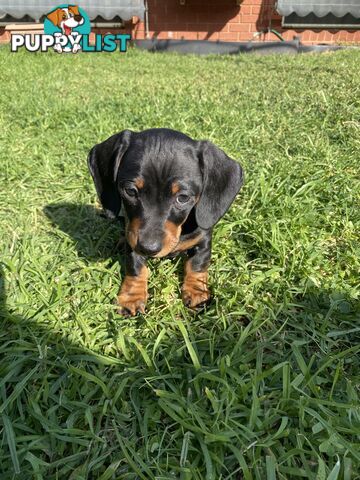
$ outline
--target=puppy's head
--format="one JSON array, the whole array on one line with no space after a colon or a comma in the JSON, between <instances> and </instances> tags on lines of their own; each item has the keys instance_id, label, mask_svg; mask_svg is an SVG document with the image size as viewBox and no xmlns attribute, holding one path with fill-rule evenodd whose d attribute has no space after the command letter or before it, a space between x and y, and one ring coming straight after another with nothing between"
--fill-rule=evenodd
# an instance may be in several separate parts
<instances>
[{"instance_id":1,"label":"puppy's head","mask_svg":"<svg viewBox=\"0 0 360 480\"><path fill-rule=\"evenodd\" d=\"M157 257L167 256L176 249L182 231L189 232L199 227L208 231L224 215L241 187L243 178L241 166L210 142L198 142L179 132L166 129L152 129L137 133L126 130L93 147L89 154L88 163L102 206L109 217L113 218L118 215L123 204L127 219L127 241L134 251L142 255Z\"/></svg>"},{"instance_id":2,"label":"puppy's head","mask_svg":"<svg viewBox=\"0 0 360 480\"><path fill-rule=\"evenodd\" d=\"M68 10L70 18L71 17L75 19L75 21L79 22L79 23L83 21L84 20L82 16L79 11L79 7L74 5L69 5Z\"/></svg>"},{"instance_id":3,"label":"puppy's head","mask_svg":"<svg viewBox=\"0 0 360 480\"><path fill-rule=\"evenodd\" d=\"M84 23L84 19L80 13L78 6L72 6L70 5L66 8L58 8L47 15L47 18L56 26L62 29L66 35L71 33L71 28L74 28Z\"/></svg>"}]
</instances>

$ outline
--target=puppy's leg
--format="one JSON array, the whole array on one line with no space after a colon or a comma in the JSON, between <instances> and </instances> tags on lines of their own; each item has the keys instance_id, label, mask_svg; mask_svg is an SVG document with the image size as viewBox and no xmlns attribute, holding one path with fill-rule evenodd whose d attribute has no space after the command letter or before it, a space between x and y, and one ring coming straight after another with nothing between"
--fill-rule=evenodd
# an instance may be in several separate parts
<instances>
[{"instance_id":1,"label":"puppy's leg","mask_svg":"<svg viewBox=\"0 0 360 480\"><path fill-rule=\"evenodd\" d=\"M186 306L194 309L204 305L210 300L210 292L208 288L208 268L211 257L211 241L212 233L208 232L203 238L200 243L188 252L188 258L185 264L185 271L184 282L182 288L182 297L183 301Z\"/></svg>"},{"instance_id":2,"label":"puppy's leg","mask_svg":"<svg viewBox=\"0 0 360 480\"><path fill-rule=\"evenodd\" d=\"M148 275L148 269L146 265L146 260L141 256L132 251L126 256L126 274L117 298L117 303L119 306L118 313L122 315L130 315L134 316L137 312L145 313L145 307L148 297L147 287Z\"/></svg>"}]
</instances>

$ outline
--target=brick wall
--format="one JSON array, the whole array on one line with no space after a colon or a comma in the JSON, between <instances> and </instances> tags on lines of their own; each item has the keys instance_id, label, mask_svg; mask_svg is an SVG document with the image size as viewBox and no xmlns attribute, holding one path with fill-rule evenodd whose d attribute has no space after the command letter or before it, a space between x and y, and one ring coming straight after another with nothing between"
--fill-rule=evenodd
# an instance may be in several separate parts
<instances>
[{"instance_id":1,"label":"brick wall","mask_svg":"<svg viewBox=\"0 0 360 480\"><path fill-rule=\"evenodd\" d=\"M234 0L185 0L182 6L179 0L148 0L149 16L149 28L150 38L169 39L188 39L232 41L248 41L252 39L254 33L269 26L278 31L287 40L292 40L294 35L300 36L302 42L306 44L348 42L360 43L360 30L312 29L282 29L281 24L281 16L276 13L275 6L276 0L243 0L238 2ZM145 38L144 23L135 21L129 29L134 38L141 39ZM257 37L257 40L268 41L277 40L276 36L270 32Z\"/></svg>"},{"instance_id":2,"label":"brick wall","mask_svg":"<svg viewBox=\"0 0 360 480\"><path fill-rule=\"evenodd\" d=\"M330 43L360 43L360 30L312 29L282 29L281 24L281 18L275 10L275 0L223 0L148 0L149 18L149 38L170 39L177 39L223 41L248 41L254 38L252 34L270 26L281 33L285 40L292 40L295 35L299 36L303 44ZM127 22L125 31L132 34L134 39L145 39L145 25L137 17L133 17L133 21ZM257 41L268 41L277 40L276 36L270 32L256 37ZM10 33L0 28L0 42L9 42ZM93 30L97 33L106 33L115 30L110 29Z\"/></svg>"}]
</instances>

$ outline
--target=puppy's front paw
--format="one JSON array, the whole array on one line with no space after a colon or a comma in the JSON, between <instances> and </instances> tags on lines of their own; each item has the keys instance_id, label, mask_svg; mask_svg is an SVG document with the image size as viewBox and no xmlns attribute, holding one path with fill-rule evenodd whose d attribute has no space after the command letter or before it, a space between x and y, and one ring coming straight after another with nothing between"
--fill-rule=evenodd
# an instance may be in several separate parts
<instances>
[{"instance_id":1,"label":"puppy's front paw","mask_svg":"<svg viewBox=\"0 0 360 480\"><path fill-rule=\"evenodd\" d=\"M119 309L118 307L117 312L119 315L126 316L134 316L138 313L140 313L144 314L145 312L146 299L138 298L140 299L129 301L122 301L119 295L117 304L118 303Z\"/></svg>"},{"instance_id":2,"label":"puppy's front paw","mask_svg":"<svg viewBox=\"0 0 360 480\"><path fill-rule=\"evenodd\" d=\"M138 276L125 276L122 286L117 299L117 305L120 307L116 310L120 315L127 316L134 316L138 313L145 313L145 306L148 298L147 287L147 270L144 266L143 269Z\"/></svg>"},{"instance_id":3,"label":"puppy's front paw","mask_svg":"<svg viewBox=\"0 0 360 480\"><path fill-rule=\"evenodd\" d=\"M207 271L203 272L196 272L191 270L187 264L185 279L182 289L182 298L185 305L186 306L193 309L196 309L201 307L208 303L210 299L210 292L207 285L208 275Z\"/></svg>"},{"instance_id":4,"label":"puppy's front paw","mask_svg":"<svg viewBox=\"0 0 360 480\"><path fill-rule=\"evenodd\" d=\"M53 48L56 52L61 54L63 50L61 45L60 44L56 44Z\"/></svg>"},{"instance_id":5,"label":"puppy's front paw","mask_svg":"<svg viewBox=\"0 0 360 480\"><path fill-rule=\"evenodd\" d=\"M72 53L75 54L79 51L81 50L81 45L77 44L76 44L73 46Z\"/></svg>"}]
</instances>

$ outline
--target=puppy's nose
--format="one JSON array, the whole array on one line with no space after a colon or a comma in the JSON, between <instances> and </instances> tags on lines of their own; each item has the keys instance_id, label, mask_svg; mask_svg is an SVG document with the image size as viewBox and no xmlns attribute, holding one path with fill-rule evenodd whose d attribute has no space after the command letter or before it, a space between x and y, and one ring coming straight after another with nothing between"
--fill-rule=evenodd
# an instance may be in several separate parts
<instances>
[{"instance_id":1,"label":"puppy's nose","mask_svg":"<svg viewBox=\"0 0 360 480\"><path fill-rule=\"evenodd\" d=\"M76 15L75 14L74 19L79 22L82 20L82 16L80 15Z\"/></svg>"},{"instance_id":2,"label":"puppy's nose","mask_svg":"<svg viewBox=\"0 0 360 480\"><path fill-rule=\"evenodd\" d=\"M162 247L161 242L157 240L151 241L143 240L145 241L138 242L136 250L140 253L149 256L154 256L158 253L159 253Z\"/></svg>"}]
</instances>

